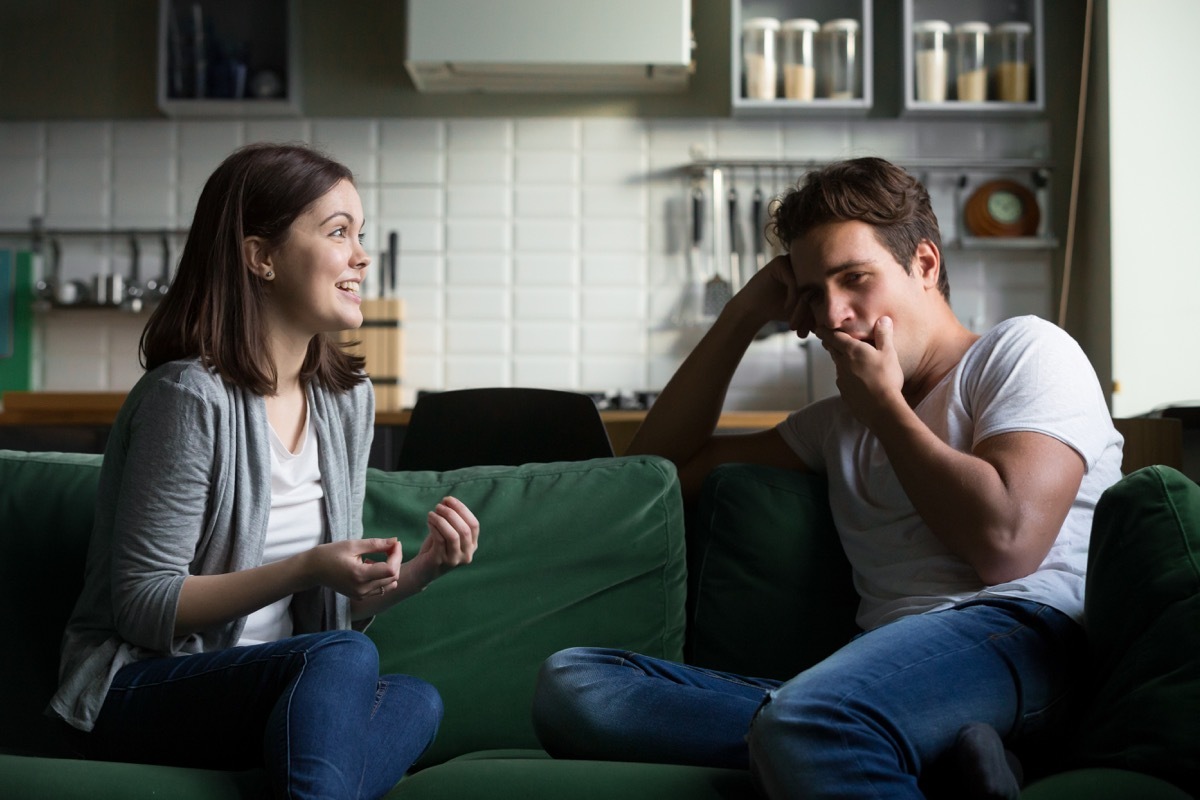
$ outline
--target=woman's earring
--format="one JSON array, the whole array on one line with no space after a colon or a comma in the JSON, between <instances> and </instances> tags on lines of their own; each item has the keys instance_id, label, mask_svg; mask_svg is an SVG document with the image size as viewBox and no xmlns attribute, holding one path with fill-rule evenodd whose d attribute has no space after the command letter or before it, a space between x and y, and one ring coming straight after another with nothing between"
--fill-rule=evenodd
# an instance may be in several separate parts
<instances>
[{"instance_id":1,"label":"woman's earring","mask_svg":"<svg viewBox=\"0 0 1200 800\"><path fill-rule=\"evenodd\" d=\"M273 280L274 276L274 272L271 270L267 270L264 276L266 280Z\"/></svg>"}]
</instances>

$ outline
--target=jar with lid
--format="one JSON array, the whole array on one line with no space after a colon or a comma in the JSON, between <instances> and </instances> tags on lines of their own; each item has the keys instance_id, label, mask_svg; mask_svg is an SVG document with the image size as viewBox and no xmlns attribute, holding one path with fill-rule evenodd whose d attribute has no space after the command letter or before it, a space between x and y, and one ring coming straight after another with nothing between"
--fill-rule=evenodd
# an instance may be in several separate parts
<instances>
[{"instance_id":1,"label":"jar with lid","mask_svg":"<svg viewBox=\"0 0 1200 800\"><path fill-rule=\"evenodd\" d=\"M814 45L816 36L820 29L820 25L816 20L805 18L784 20L781 26L784 95L787 99L800 100L811 100L815 98L816 76L816 67Z\"/></svg>"},{"instance_id":2,"label":"jar with lid","mask_svg":"<svg viewBox=\"0 0 1200 800\"><path fill-rule=\"evenodd\" d=\"M1002 23L996 26L994 36L999 55L996 71L997 98L1002 101L1024 103L1030 100L1030 43L1032 36L1032 26L1026 22L1015 21Z\"/></svg>"},{"instance_id":3,"label":"jar with lid","mask_svg":"<svg viewBox=\"0 0 1200 800\"><path fill-rule=\"evenodd\" d=\"M773 18L760 17L748 19L744 22L742 39L745 88L745 97L753 99L775 99L777 95L778 69L776 50L776 40L780 25L779 21Z\"/></svg>"},{"instance_id":4,"label":"jar with lid","mask_svg":"<svg viewBox=\"0 0 1200 800\"><path fill-rule=\"evenodd\" d=\"M949 39L953 29L948 22L940 20L926 20L913 23L915 63L914 61L915 99L924 102L942 102L946 101L949 78Z\"/></svg>"},{"instance_id":5,"label":"jar with lid","mask_svg":"<svg viewBox=\"0 0 1200 800\"><path fill-rule=\"evenodd\" d=\"M984 22L973 21L961 23L954 27L956 50L956 78L957 100L967 102L981 102L987 100L988 71L987 66L987 46L991 33L991 26Z\"/></svg>"},{"instance_id":6,"label":"jar with lid","mask_svg":"<svg viewBox=\"0 0 1200 800\"><path fill-rule=\"evenodd\" d=\"M823 96L835 100L847 100L857 98L859 94L858 86L859 24L856 19L835 19L825 22L821 28L824 54L823 65Z\"/></svg>"}]
</instances>

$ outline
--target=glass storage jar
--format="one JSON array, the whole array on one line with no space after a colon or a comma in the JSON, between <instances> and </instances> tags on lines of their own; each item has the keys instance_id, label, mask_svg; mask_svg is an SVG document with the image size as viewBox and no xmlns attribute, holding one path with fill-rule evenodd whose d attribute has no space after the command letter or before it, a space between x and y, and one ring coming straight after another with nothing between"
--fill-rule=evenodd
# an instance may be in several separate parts
<instances>
[{"instance_id":1,"label":"glass storage jar","mask_svg":"<svg viewBox=\"0 0 1200 800\"><path fill-rule=\"evenodd\" d=\"M824 58L822 83L824 87L823 96L835 100L850 100L861 96L858 88L859 30L859 22L854 19L833 19L823 24L821 28L821 37L823 41Z\"/></svg>"},{"instance_id":2,"label":"glass storage jar","mask_svg":"<svg viewBox=\"0 0 1200 800\"><path fill-rule=\"evenodd\" d=\"M807 18L797 18L784 21L781 26L784 95L787 99L800 100L811 100L815 98L816 78L816 67L814 46L816 36L820 29L819 23L815 20Z\"/></svg>"},{"instance_id":3,"label":"glass storage jar","mask_svg":"<svg viewBox=\"0 0 1200 800\"><path fill-rule=\"evenodd\" d=\"M994 31L998 60L996 70L996 83L998 99L1002 101L1022 103L1030 101L1030 54L1032 34L1032 25L1026 22L1014 21L997 25Z\"/></svg>"},{"instance_id":4,"label":"glass storage jar","mask_svg":"<svg viewBox=\"0 0 1200 800\"><path fill-rule=\"evenodd\" d=\"M914 47L914 76L915 99L924 102L942 102L946 101L949 78L949 40L952 29L948 22L940 20L926 20L913 23Z\"/></svg>"},{"instance_id":5,"label":"glass storage jar","mask_svg":"<svg viewBox=\"0 0 1200 800\"><path fill-rule=\"evenodd\" d=\"M958 24L954 27L956 50L956 78L957 100L965 102L981 102L987 100L988 71L987 66L987 46L991 31L991 26L984 22L973 21Z\"/></svg>"},{"instance_id":6,"label":"glass storage jar","mask_svg":"<svg viewBox=\"0 0 1200 800\"><path fill-rule=\"evenodd\" d=\"M743 51L743 67L745 83L745 97L752 99L773 99L777 98L778 66L776 51L776 39L780 24L776 18L758 17L745 20L743 27L742 43Z\"/></svg>"}]
</instances>

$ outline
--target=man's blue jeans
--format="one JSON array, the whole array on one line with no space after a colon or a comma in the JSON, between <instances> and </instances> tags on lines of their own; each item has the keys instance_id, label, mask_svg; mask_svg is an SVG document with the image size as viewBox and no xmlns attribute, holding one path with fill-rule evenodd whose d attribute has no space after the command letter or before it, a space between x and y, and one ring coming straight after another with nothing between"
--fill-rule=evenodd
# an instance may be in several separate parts
<instances>
[{"instance_id":1,"label":"man's blue jeans","mask_svg":"<svg viewBox=\"0 0 1200 800\"><path fill-rule=\"evenodd\" d=\"M432 742L441 719L442 702L435 688L422 680L402 675L379 676L378 652L369 638L355 631L334 631L297 636L270 643L177 657L147 659L119 669L92 732L85 737L88 754L97 758L209 768L234 769L265 766L274 795L288 798L375 798L387 793Z\"/></svg>"},{"instance_id":2,"label":"man's blue jeans","mask_svg":"<svg viewBox=\"0 0 1200 800\"><path fill-rule=\"evenodd\" d=\"M988 723L1008 739L1049 734L1062 719L1070 686L1078 681L1075 665L1087 652L1082 628L1064 614L1038 603L1005 599L970 603L945 611L903 618L860 636L823 661L786 682L747 678L607 649L577 648L555 654L542 666L534 699L534 726L546 750L559 757L658 762L749 768L771 798L922 798L918 782L922 772L950 747L961 727L972 722Z\"/></svg>"}]
</instances>

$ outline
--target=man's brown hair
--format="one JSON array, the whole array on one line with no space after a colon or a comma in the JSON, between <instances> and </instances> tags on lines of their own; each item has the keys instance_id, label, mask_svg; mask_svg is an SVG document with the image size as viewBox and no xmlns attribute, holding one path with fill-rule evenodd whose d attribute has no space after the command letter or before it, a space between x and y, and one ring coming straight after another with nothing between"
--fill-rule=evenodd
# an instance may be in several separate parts
<instances>
[{"instance_id":1,"label":"man's brown hair","mask_svg":"<svg viewBox=\"0 0 1200 800\"><path fill-rule=\"evenodd\" d=\"M940 231L926 188L905 170L883 159L867 157L838 162L808 173L796 186L785 193L773 213L768 229L785 248L817 226L831 222L860 221L872 225L878 240L910 275L911 263L920 242L926 239L941 251ZM941 258L938 282L938 290L949 302L949 288L945 259Z\"/></svg>"},{"instance_id":2,"label":"man's brown hair","mask_svg":"<svg viewBox=\"0 0 1200 800\"><path fill-rule=\"evenodd\" d=\"M141 362L147 370L176 359L197 358L228 382L264 396L276 393L277 371L269 356L265 318L266 283L252 273L244 261L243 240L249 236L263 237L269 250L284 244L293 221L341 180L354 181L349 168L301 144L253 144L235 151L210 176L201 193L176 276L146 324L140 343ZM364 380L363 359L346 352L340 344L324 333L312 338L301 371L302 381L314 380L333 391L345 391Z\"/></svg>"}]
</instances>

